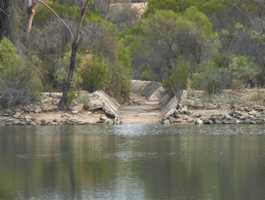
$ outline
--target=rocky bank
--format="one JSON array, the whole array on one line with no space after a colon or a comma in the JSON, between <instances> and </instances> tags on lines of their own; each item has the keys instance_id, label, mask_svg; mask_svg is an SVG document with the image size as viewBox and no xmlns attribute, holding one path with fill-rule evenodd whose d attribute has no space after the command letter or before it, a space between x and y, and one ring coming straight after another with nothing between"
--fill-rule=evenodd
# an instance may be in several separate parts
<instances>
[{"instance_id":1,"label":"rocky bank","mask_svg":"<svg viewBox=\"0 0 265 200\"><path fill-rule=\"evenodd\" d=\"M39 101L34 104L20 107L13 109L0 110L0 125L79 125L104 123L107 124L121 124L119 123L132 124L138 123L143 124L155 124L160 123L168 125L183 124L195 124L199 125L206 124L265 124L265 89L225 90L222 94L209 96L202 91L194 90L184 91L180 98L171 95L164 89L160 83L156 82L134 80L132 83L132 91L130 103L126 105L121 105L114 99L102 91L97 91L93 93L89 93L84 91L79 91L72 103L68 112L63 112L59 111L57 106L61 97L62 93L43 93Z\"/></svg>"},{"instance_id":2,"label":"rocky bank","mask_svg":"<svg viewBox=\"0 0 265 200\"><path fill-rule=\"evenodd\" d=\"M97 91L93 93L89 93L84 91L79 91L72 103L68 112L59 111L57 106L62 95L61 93L43 93L41 96L39 101L33 104L12 109L6 109L0 111L0 124L3 125L70 125L74 125L95 124L100 123L115 124L119 124L119 113L118 113L120 105L116 100L112 98L102 91Z\"/></svg>"},{"instance_id":3,"label":"rocky bank","mask_svg":"<svg viewBox=\"0 0 265 200\"><path fill-rule=\"evenodd\" d=\"M195 124L199 125L206 124L265 124L265 105L263 100L262 100L264 91L255 89L246 89L241 91L225 90L223 94L211 96L206 95L203 91L184 91L180 101L174 96L167 99L166 103L162 101L160 105L164 105L162 110L163 114L162 121L163 124Z\"/></svg>"}]
</instances>

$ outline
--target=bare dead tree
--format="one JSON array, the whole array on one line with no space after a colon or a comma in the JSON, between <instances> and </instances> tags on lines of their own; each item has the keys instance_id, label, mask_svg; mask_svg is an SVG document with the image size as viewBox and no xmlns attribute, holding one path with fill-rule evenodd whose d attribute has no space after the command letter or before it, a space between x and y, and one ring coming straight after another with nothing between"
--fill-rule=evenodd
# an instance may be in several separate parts
<instances>
[{"instance_id":1,"label":"bare dead tree","mask_svg":"<svg viewBox=\"0 0 265 200\"><path fill-rule=\"evenodd\" d=\"M34 17L36 13L36 11L37 1L35 0L28 0L27 3L27 10L28 16L27 31L26 29L27 35L27 39L29 36L29 34L31 31Z\"/></svg>"},{"instance_id":2,"label":"bare dead tree","mask_svg":"<svg viewBox=\"0 0 265 200\"><path fill-rule=\"evenodd\" d=\"M67 110L69 107L69 92L71 88L74 75L76 68L76 59L79 46L80 45L81 29L83 25L85 18L87 10L88 10L89 0L87 0L81 4L80 9L80 14L79 23L77 27L71 47L71 54L69 66L68 70L67 77L63 86L63 94L58 106L60 110Z\"/></svg>"},{"instance_id":3,"label":"bare dead tree","mask_svg":"<svg viewBox=\"0 0 265 200\"><path fill-rule=\"evenodd\" d=\"M46 7L49 11L59 19L59 21L63 23L64 25L68 30L71 35L72 39L73 38L73 34L71 29L67 23L51 8L45 0L28 0L27 9L28 7L28 17L27 32L27 36L29 39L29 35L32 29L32 26L35 14L36 14L36 8L38 4L39 3Z\"/></svg>"}]
</instances>

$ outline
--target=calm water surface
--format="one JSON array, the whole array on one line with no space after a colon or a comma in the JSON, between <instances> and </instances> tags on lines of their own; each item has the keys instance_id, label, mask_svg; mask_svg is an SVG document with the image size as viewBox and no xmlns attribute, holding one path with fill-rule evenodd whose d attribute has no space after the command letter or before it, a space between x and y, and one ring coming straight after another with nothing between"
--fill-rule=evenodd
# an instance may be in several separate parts
<instances>
[{"instance_id":1,"label":"calm water surface","mask_svg":"<svg viewBox=\"0 0 265 200\"><path fill-rule=\"evenodd\" d=\"M145 126L136 125L132 126L105 127L95 126L22 128L18 127L0 127L0 200L265 200L265 126L247 126L235 127L231 126L201 127L177 127L173 128L157 126Z\"/></svg>"}]
</instances>

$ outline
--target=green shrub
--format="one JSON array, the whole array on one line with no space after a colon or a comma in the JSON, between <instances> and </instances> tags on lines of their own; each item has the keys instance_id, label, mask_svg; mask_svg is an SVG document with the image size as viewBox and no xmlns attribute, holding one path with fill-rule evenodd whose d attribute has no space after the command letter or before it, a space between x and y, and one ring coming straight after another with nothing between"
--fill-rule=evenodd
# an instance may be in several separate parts
<instances>
[{"instance_id":1,"label":"green shrub","mask_svg":"<svg viewBox=\"0 0 265 200\"><path fill-rule=\"evenodd\" d=\"M191 84L194 89L202 89L208 93L209 95L221 93L223 90L231 85L231 75L228 69L224 68L219 68L218 65L217 66L215 62L209 62L208 64L204 65L201 71L192 75L192 81L191 79L192 84Z\"/></svg>"},{"instance_id":2,"label":"green shrub","mask_svg":"<svg viewBox=\"0 0 265 200\"><path fill-rule=\"evenodd\" d=\"M204 76L205 79L203 81L203 89L210 95L221 93L223 90L224 89L223 84L220 78L221 76L220 72L216 71L217 72L212 72L212 74L207 76Z\"/></svg>"},{"instance_id":3,"label":"green shrub","mask_svg":"<svg viewBox=\"0 0 265 200\"><path fill-rule=\"evenodd\" d=\"M8 107L12 106L29 104L37 98L42 88L41 81L36 70L32 67L30 63L25 63L22 59L18 54L13 44L7 39L3 39L0 43L0 103L1 107Z\"/></svg>"},{"instance_id":4,"label":"green shrub","mask_svg":"<svg viewBox=\"0 0 265 200\"><path fill-rule=\"evenodd\" d=\"M108 65L104 62L104 59L98 57L94 57L90 60L87 60L81 64L80 72L79 72L81 79L81 84L82 88L89 91L89 92L93 92L97 90L101 90L106 88L105 87L109 84L110 80Z\"/></svg>"},{"instance_id":5,"label":"green shrub","mask_svg":"<svg viewBox=\"0 0 265 200\"><path fill-rule=\"evenodd\" d=\"M198 89L196 90L201 89L202 89L202 85L201 85L203 78L203 74L201 73L196 73L192 74L192 76L190 82L191 82L190 84L192 89Z\"/></svg>"},{"instance_id":6,"label":"green shrub","mask_svg":"<svg viewBox=\"0 0 265 200\"><path fill-rule=\"evenodd\" d=\"M56 69L54 69L55 71L53 79L54 88L61 89L63 88L63 84L65 83L65 78L67 77L67 73L70 61L71 53L70 51L69 51L64 54L63 58L57 60L54 67ZM72 87L76 89L81 86L82 82L81 77L81 73L75 73ZM82 64L82 62L84 66L86 64L84 58L85 58L81 53L77 53L76 61L77 69L80 69Z\"/></svg>"},{"instance_id":7,"label":"green shrub","mask_svg":"<svg viewBox=\"0 0 265 200\"><path fill-rule=\"evenodd\" d=\"M211 61L207 64L201 65L201 69L197 72L192 75L191 84L193 89L202 89L206 91L210 94L220 93L224 89L228 88L235 89L240 89L249 86L253 87L256 83L257 77L259 72L258 68L255 63L251 62L248 58L244 56L219 54Z\"/></svg>"},{"instance_id":8,"label":"green shrub","mask_svg":"<svg viewBox=\"0 0 265 200\"><path fill-rule=\"evenodd\" d=\"M188 80L189 72L189 64L188 64L184 62L179 62L175 67L170 73L170 74L166 80L164 80L163 84L165 88L169 91L174 94L177 94L178 92L183 90L186 89Z\"/></svg>"},{"instance_id":9,"label":"green shrub","mask_svg":"<svg viewBox=\"0 0 265 200\"><path fill-rule=\"evenodd\" d=\"M250 86L254 86L256 81L255 81L259 72L257 65L251 61L248 57L242 56L232 56L229 65L229 70L230 70L233 77L233 81L238 83L241 82L241 85L245 87Z\"/></svg>"},{"instance_id":10,"label":"green shrub","mask_svg":"<svg viewBox=\"0 0 265 200\"><path fill-rule=\"evenodd\" d=\"M155 80L156 79L154 74L152 70L148 67L145 67L142 72L141 75L141 80L150 81Z\"/></svg>"},{"instance_id":11,"label":"green shrub","mask_svg":"<svg viewBox=\"0 0 265 200\"><path fill-rule=\"evenodd\" d=\"M117 51L117 61L114 65L110 65L111 82L108 88L107 87L109 95L110 94L121 102L125 102L129 100L129 97L131 89L131 81L132 77L131 64L131 60L130 53L129 49L120 44L120 46L118 50Z\"/></svg>"},{"instance_id":12,"label":"green shrub","mask_svg":"<svg viewBox=\"0 0 265 200\"><path fill-rule=\"evenodd\" d=\"M130 91L131 87L131 78L130 74L126 68L124 66L120 65L114 65L116 66L112 66L111 79L111 81L109 86L107 89L109 94L114 97L120 102L125 102L129 100Z\"/></svg>"}]
</instances>

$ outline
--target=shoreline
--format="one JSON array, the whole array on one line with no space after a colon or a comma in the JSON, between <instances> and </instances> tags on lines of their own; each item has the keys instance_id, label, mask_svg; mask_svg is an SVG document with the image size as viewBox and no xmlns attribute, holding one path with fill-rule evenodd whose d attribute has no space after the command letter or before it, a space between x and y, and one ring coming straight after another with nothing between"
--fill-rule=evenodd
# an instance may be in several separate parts
<instances>
[{"instance_id":1,"label":"shoreline","mask_svg":"<svg viewBox=\"0 0 265 200\"><path fill-rule=\"evenodd\" d=\"M257 124L265 125L265 95L264 99L259 96L265 93L265 89L245 89L240 91L230 90L226 90L221 94L213 96L207 96L203 91L197 90L190 90L184 91L179 102L177 97L168 94L159 82L142 81L134 80L132 83L132 92L129 105L121 105L114 99L102 91L97 91L93 93L89 93L85 91L78 91L76 97L70 106L70 110L66 112L59 111L57 106L62 94L60 93L43 93L39 101L30 105L18 107L11 109L0 110L0 126L49 126L106 124L110 125L129 124L141 124L146 125L150 124L177 125L245 125L253 125ZM255 101L256 99L264 101L259 102Z\"/></svg>"}]
</instances>

